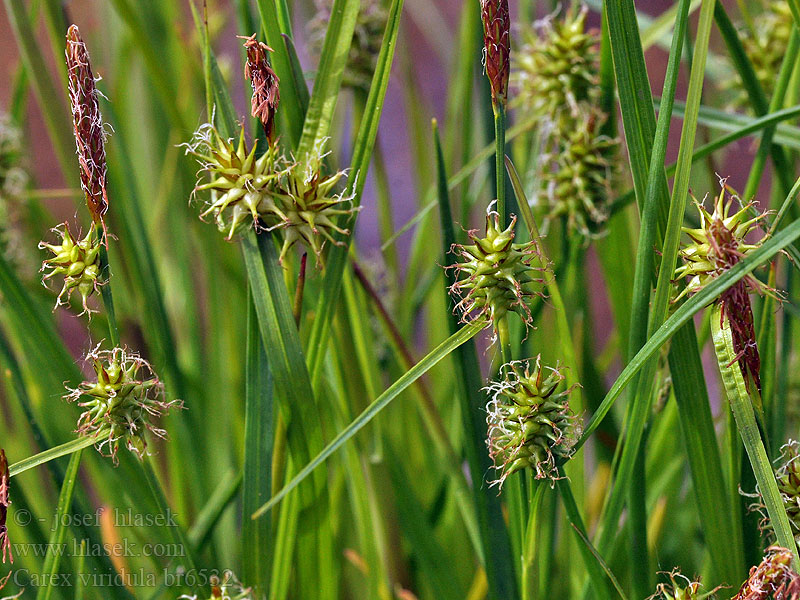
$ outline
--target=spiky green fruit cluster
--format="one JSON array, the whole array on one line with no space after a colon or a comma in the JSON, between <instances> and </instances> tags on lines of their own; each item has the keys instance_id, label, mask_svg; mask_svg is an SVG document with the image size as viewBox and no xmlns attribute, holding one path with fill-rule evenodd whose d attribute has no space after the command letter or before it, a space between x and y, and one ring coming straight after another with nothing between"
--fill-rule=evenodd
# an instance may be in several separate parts
<instances>
[{"instance_id":1,"label":"spiky green fruit cluster","mask_svg":"<svg viewBox=\"0 0 800 600\"><path fill-rule=\"evenodd\" d=\"M272 191L280 175L277 146L269 146L265 153L256 158L257 143L248 151L243 126L237 141L222 137L212 125L205 124L197 130L187 151L197 158L211 180L203 184L198 183L196 191L211 190L212 199L201 215L203 219L211 215L221 231L228 231L228 240L252 219L252 223L257 224L260 216L268 214Z\"/></svg>"},{"instance_id":2,"label":"spiky green fruit cluster","mask_svg":"<svg viewBox=\"0 0 800 600\"><path fill-rule=\"evenodd\" d=\"M256 144L248 151L243 128L236 143L231 139L225 139L210 125L203 125L196 133L187 151L197 158L211 179L208 183L198 183L194 191L211 191L213 197L200 217L205 218L211 215L221 231L228 231L227 240L247 226L269 231L280 230L284 235L281 262L294 243L300 242L312 251L320 265L326 241L339 244L334 234L348 235L349 231L338 226L336 222L341 216L352 213L354 209L350 205L352 196L336 190L345 174L343 170L327 176L323 172L326 140L321 140L299 161L289 161L280 153L277 143L269 144L265 153L257 157Z\"/></svg>"},{"instance_id":3,"label":"spiky green fruit cluster","mask_svg":"<svg viewBox=\"0 0 800 600\"><path fill-rule=\"evenodd\" d=\"M752 64L756 76L767 98L772 95L782 62L787 50L793 22L793 18L788 0L773 0L762 3L762 10L754 16L751 27L741 27L742 33L740 37L745 51ZM737 74L728 87L734 87L737 93L732 103L735 108L743 108L750 105L749 96L744 88L741 79Z\"/></svg>"},{"instance_id":4,"label":"spiky green fruit cluster","mask_svg":"<svg viewBox=\"0 0 800 600\"><path fill-rule=\"evenodd\" d=\"M187 151L195 156L202 164L211 181L196 186L196 191L211 191L212 197L201 218L211 215L221 231L228 231L227 240L247 226L268 230L281 230L285 236L280 256L282 262L288 250L299 241L313 252L319 265L326 240L337 244L334 234L348 235L349 231L335 224L339 217L354 212L350 204L353 196L335 191L346 172L341 171L331 175L323 175L324 146L327 140L319 141L300 162L287 160L279 151L277 143L270 144L263 155L257 157L257 143L248 151L243 128L236 143L231 139L225 139L210 125L204 125L196 133Z\"/></svg>"},{"instance_id":5,"label":"spiky green fruit cluster","mask_svg":"<svg viewBox=\"0 0 800 600\"><path fill-rule=\"evenodd\" d=\"M87 302L90 295L101 285L99 256L100 250L100 242L94 222L83 239L72 235L66 222L51 230L61 238L60 244L53 244L43 241L39 243L39 248L48 250L54 255L43 261L41 271L45 272L43 283L56 276L64 276L64 282L62 288L57 297L56 306L67 304L73 290L77 290L82 299L83 313L92 314Z\"/></svg>"},{"instance_id":6,"label":"spiky green fruit cluster","mask_svg":"<svg viewBox=\"0 0 800 600\"><path fill-rule=\"evenodd\" d=\"M559 475L555 457L570 458L578 429L569 406L568 397L571 389L557 391L564 379L558 368L544 367L538 355L535 361L516 361L504 366L504 379L492 383L486 389L491 395L491 399L487 405L488 445L490 456L499 475L494 484L501 486L509 475L526 468L532 468L537 479L549 478L556 479Z\"/></svg>"},{"instance_id":7,"label":"spiky green fruit cluster","mask_svg":"<svg viewBox=\"0 0 800 600\"><path fill-rule=\"evenodd\" d=\"M358 14L341 85L357 90L368 91L371 83L383 39L388 13L382 0L363 0ZM333 0L315 0L316 12L308 24L310 45L312 55L320 57L326 32L331 19Z\"/></svg>"},{"instance_id":8,"label":"spiky green fruit cluster","mask_svg":"<svg viewBox=\"0 0 800 600\"><path fill-rule=\"evenodd\" d=\"M597 111L575 121L575 127L562 138L559 144L550 145L548 152L542 155L541 185L549 207L548 219L566 218L568 228L588 238L595 234L608 217L608 208L605 200L609 194L612 169L608 157L616 145L616 141L600 134L599 129L603 118Z\"/></svg>"},{"instance_id":9,"label":"spiky green fruit cluster","mask_svg":"<svg viewBox=\"0 0 800 600\"><path fill-rule=\"evenodd\" d=\"M486 219L486 232L484 237L479 237L476 229L467 232L472 244L466 245L455 244L451 249L460 261L449 267L455 270L456 280L449 290L458 300L456 308L465 323L483 320L488 324L493 324L502 344L507 338L506 315L511 311L516 312L529 327L533 323L528 303L533 296L543 296L542 287L548 270L535 240L518 245L514 243L516 217L513 215L507 228L500 227L499 215L490 204Z\"/></svg>"},{"instance_id":10,"label":"spiky green fruit cluster","mask_svg":"<svg viewBox=\"0 0 800 600\"><path fill-rule=\"evenodd\" d=\"M523 43L515 54L512 75L512 83L517 92L515 103L526 115L536 116L547 128L559 133L570 131L580 114L582 104L595 105L600 95L599 76L599 35L586 30L587 8L583 7L578 10L568 10L563 18L548 17L521 31Z\"/></svg>"},{"instance_id":11,"label":"spiky green fruit cluster","mask_svg":"<svg viewBox=\"0 0 800 600\"><path fill-rule=\"evenodd\" d=\"M695 294L759 247L763 241L747 241L750 235L767 214L759 214L752 216L752 203L748 203L732 214L731 209L735 200L741 202L736 194L721 180L721 191L714 201L713 212L709 212L702 203L694 199L700 218L700 228L683 227L683 231L688 237L690 241L681 248L680 255L684 263L675 270L675 279L686 279L687 287L676 297L676 301L685 295ZM752 275L746 275L743 280L751 291L761 292L765 291L763 284Z\"/></svg>"},{"instance_id":12,"label":"spiky green fruit cluster","mask_svg":"<svg viewBox=\"0 0 800 600\"><path fill-rule=\"evenodd\" d=\"M782 453L777 462L778 466L775 473L779 491L787 514L796 543L800 544L800 442L790 439L781 449ZM771 535L773 531L769 519L762 520L762 525ZM763 501L759 501L754 507L765 514L765 508ZM760 494L755 495L760 499Z\"/></svg>"},{"instance_id":13,"label":"spiky green fruit cluster","mask_svg":"<svg viewBox=\"0 0 800 600\"><path fill-rule=\"evenodd\" d=\"M669 583L661 583L657 585L656 593L647 600L700 600L708 596L712 593L700 595L701 583L697 580L691 580L682 574L676 569L668 574L670 581Z\"/></svg>"},{"instance_id":14,"label":"spiky green fruit cluster","mask_svg":"<svg viewBox=\"0 0 800 600\"><path fill-rule=\"evenodd\" d=\"M100 350L99 345L87 354L86 361L90 363L96 376L94 381L84 381L77 388L69 389L65 399L85 409L78 420L77 431L79 435L96 438L96 448L105 456L111 456L116 463L120 441L124 441L127 448L141 458L146 451L147 443L144 432L148 431L160 438L166 439L166 431L156 426L154 420L166 414L172 408L183 408L182 400L166 400L164 386L153 372L148 362L135 353L119 347L108 350Z\"/></svg>"},{"instance_id":15,"label":"spiky green fruit cluster","mask_svg":"<svg viewBox=\"0 0 800 600\"><path fill-rule=\"evenodd\" d=\"M322 257L322 253L326 240L338 245L342 243L334 238L335 234L348 235L349 231L338 226L336 222L341 216L353 213L354 209L351 205L353 196L336 190L345 174L343 170L330 175L323 175L323 160L327 154L324 150L327 140L321 140L304 158L303 162L295 162L280 179L273 195L273 202L270 209L275 219L268 219L268 224L275 221L271 228L280 228L284 233L284 241L280 255L281 261L294 243L301 242L312 251L320 264Z\"/></svg>"}]
</instances>

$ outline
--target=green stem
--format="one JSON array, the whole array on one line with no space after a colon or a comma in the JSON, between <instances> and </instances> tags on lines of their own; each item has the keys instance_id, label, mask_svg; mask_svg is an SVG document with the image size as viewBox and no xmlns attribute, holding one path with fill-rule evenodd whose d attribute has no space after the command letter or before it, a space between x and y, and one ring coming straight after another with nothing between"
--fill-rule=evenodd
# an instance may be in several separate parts
<instances>
[{"instance_id":1,"label":"green stem","mask_svg":"<svg viewBox=\"0 0 800 600\"><path fill-rule=\"evenodd\" d=\"M737 360L737 353L734 348L732 334L728 317L723 312L721 303L717 301L710 315L712 336L721 375L736 424L755 475L756 481L778 544L793 551L793 566L796 570L799 564L796 555L796 544L771 465L757 425L751 397L746 386L743 375Z\"/></svg>"},{"instance_id":2,"label":"green stem","mask_svg":"<svg viewBox=\"0 0 800 600\"><path fill-rule=\"evenodd\" d=\"M11 477L55 459L76 452L92 445L97 441L97 437L78 437L68 442L52 448L20 461L11 465L9 469L9 473Z\"/></svg>"},{"instance_id":3,"label":"green stem","mask_svg":"<svg viewBox=\"0 0 800 600\"><path fill-rule=\"evenodd\" d=\"M536 582L533 577L534 561L538 540L536 535L540 526L539 510L545 487L541 482L535 482L531 500L529 507L529 515L522 557L521 584L521 590L522 600L532 600L536 595ZM542 550L546 552L547 548Z\"/></svg>"},{"instance_id":4,"label":"green stem","mask_svg":"<svg viewBox=\"0 0 800 600\"><path fill-rule=\"evenodd\" d=\"M495 161L496 173L497 203L497 209L500 216L500 223L501 227L505 227L507 218L506 209L505 176L505 138L506 120L504 107L495 101L493 104L495 137L496 151Z\"/></svg>"},{"instance_id":5,"label":"green stem","mask_svg":"<svg viewBox=\"0 0 800 600\"><path fill-rule=\"evenodd\" d=\"M112 346L116 348L119 344L119 336L114 305L110 279L111 272L108 258L107 241L107 234L98 230L98 242L100 246L99 258L100 264L100 268L101 294L106 311L109 331L109 338Z\"/></svg>"}]
</instances>

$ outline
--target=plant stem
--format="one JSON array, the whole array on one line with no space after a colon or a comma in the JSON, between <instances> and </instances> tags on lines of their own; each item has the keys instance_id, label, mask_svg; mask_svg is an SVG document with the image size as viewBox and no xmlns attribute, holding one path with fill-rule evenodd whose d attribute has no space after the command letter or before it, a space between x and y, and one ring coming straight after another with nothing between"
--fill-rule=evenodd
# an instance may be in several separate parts
<instances>
[{"instance_id":1,"label":"plant stem","mask_svg":"<svg viewBox=\"0 0 800 600\"><path fill-rule=\"evenodd\" d=\"M506 210L505 175L505 120L505 112L503 106L497 102L493 102L495 137L496 151L495 155L497 202L497 209L500 216L500 223L501 227L505 227L507 217Z\"/></svg>"},{"instance_id":2,"label":"plant stem","mask_svg":"<svg viewBox=\"0 0 800 600\"><path fill-rule=\"evenodd\" d=\"M106 311L109 333L109 338L112 346L116 348L119 344L119 335L111 287L110 276L111 275L107 249L107 235L104 229L98 229L98 242L100 246L99 257L100 264L101 294Z\"/></svg>"},{"instance_id":3,"label":"plant stem","mask_svg":"<svg viewBox=\"0 0 800 600\"><path fill-rule=\"evenodd\" d=\"M733 415L749 459L778 544L793 551L793 568L797 569L799 564L796 554L796 544L780 493L778 489L776 479L757 425L751 397L738 362L728 318L723 312L721 303L717 302L710 314L712 336L720 371Z\"/></svg>"}]
</instances>

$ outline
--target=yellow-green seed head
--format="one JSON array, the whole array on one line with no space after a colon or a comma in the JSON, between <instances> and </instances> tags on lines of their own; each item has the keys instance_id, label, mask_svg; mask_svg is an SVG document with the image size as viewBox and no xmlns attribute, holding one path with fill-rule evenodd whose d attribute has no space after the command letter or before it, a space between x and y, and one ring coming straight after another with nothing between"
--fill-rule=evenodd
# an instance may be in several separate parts
<instances>
[{"instance_id":1,"label":"yellow-green seed head","mask_svg":"<svg viewBox=\"0 0 800 600\"><path fill-rule=\"evenodd\" d=\"M323 175L326 140L321 140L302 161L293 163L281 178L265 210L267 214L264 218L270 229L280 229L284 235L284 241L280 256L281 262L288 251L295 243L300 242L313 252L319 266L322 262L322 254L326 241L340 245L334 234L349 235L349 230L341 228L336 222L344 215L350 215L355 210L351 205L353 196L337 190L341 187L345 171L340 171L330 175Z\"/></svg>"},{"instance_id":2,"label":"yellow-green seed head","mask_svg":"<svg viewBox=\"0 0 800 600\"><path fill-rule=\"evenodd\" d=\"M767 98L771 98L788 45L793 22L790 6L788 0L773 0L762 3L762 10L755 15L752 25L752 30L748 27L739 27L742 29L740 37L745 51L752 64L757 78ZM741 109L750 106L749 96L743 86L741 79L737 74L726 87L735 89L737 93L732 103L733 107Z\"/></svg>"},{"instance_id":3,"label":"yellow-green seed head","mask_svg":"<svg viewBox=\"0 0 800 600\"><path fill-rule=\"evenodd\" d=\"M699 580L692 580L682 575L677 569L667 574L669 578L669 583L661 583L657 585L655 593L647 600L701 600L713 594L716 590L703 594L699 593L702 587Z\"/></svg>"},{"instance_id":4,"label":"yellow-green seed head","mask_svg":"<svg viewBox=\"0 0 800 600\"><path fill-rule=\"evenodd\" d=\"M187 145L187 153L193 154L201 164L210 181L196 186L195 191L211 190L211 199L204 211L200 215L202 219L212 216L220 231L227 231L229 240L243 227L250 225L258 227L260 217L269 214L271 195L282 172L280 168L282 161L278 154L277 145L269 145L265 153L257 157L257 143L249 150L246 144L243 126L237 140L223 138L211 125L207 124L200 127L195 134L191 143Z\"/></svg>"},{"instance_id":5,"label":"yellow-green seed head","mask_svg":"<svg viewBox=\"0 0 800 600\"><path fill-rule=\"evenodd\" d=\"M766 214L752 215L752 203L748 203L731 215L731 210L734 200L741 202L736 194L731 191L722 179L720 194L716 197L713 208L713 212L709 213L702 204L695 199L701 222L699 228L684 227L683 232L689 237L689 242L683 246L679 253L684 263L675 270L675 280L686 278L686 288L676 297L676 301L687 294L695 294L761 245L763 238L756 242L747 241ZM768 291L753 275L747 275L744 279L750 290L761 293Z\"/></svg>"},{"instance_id":6,"label":"yellow-green seed head","mask_svg":"<svg viewBox=\"0 0 800 600\"><path fill-rule=\"evenodd\" d=\"M342 85L350 88L367 91L371 83L382 42L388 14L383 2L379 0L363 0L359 11L343 76ZM331 18L333 0L315 0L316 13L308 25L311 53L318 58L321 54L325 35Z\"/></svg>"},{"instance_id":7,"label":"yellow-green seed head","mask_svg":"<svg viewBox=\"0 0 800 600\"><path fill-rule=\"evenodd\" d=\"M85 409L78 420L77 431L79 435L97 438L96 448L105 456L110 456L116 461L120 441L124 441L127 448L141 458L146 450L145 430L165 440L167 431L156 426L154 421L173 408L184 408L181 400L166 400L163 384L156 377L148 363L137 354L118 347L108 350L99 350L99 345L85 356L95 372L95 381L84 381L76 389L69 389L65 399Z\"/></svg>"},{"instance_id":8,"label":"yellow-green seed head","mask_svg":"<svg viewBox=\"0 0 800 600\"><path fill-rule=\"evenodd\" d=\"M611 184L612 170L608 158L618 142L598 133L604 118L598 111L586 111L589 113L576 120L574 128L563 137L548 144L548 152L542 155L539 176L545 201L549 207L548 219L566 218L568 230L587 238L598 235L600 226L608 219L608 200Z\"/></svg>"},{"instance_id":9,"label":"yellow-green seed head","mask_svg":"<svg viewBox=\"0 0 800 600\"><path fill-rule=\"evenodd\" d=\"M595 104L600 94L599 79L599 36L594 32L586 31L587 8L583 7L577 10L569 9L561 19L553 15L522 31L522 45L514 57L512 73L512 85L517 91L516 105L526 116L533 115L539 118L542 124L558 132L569 132L579 115L579 106L583 103Z\"/></svg>"},{"instance_id":10,"label":"yellow-green seed head","mask_svg":"<svg viewBox=\"0 0 800 600\"><path fill-rule=\"evenodd\" d=\"M502 337L503 320L509 312L516 312L529 327L532 321L529 303L533 296L542 296L548 268L543 259L536 241L519 244L514 244L516 216L512 216L509 224L505 229L501 228L498 213L494 211L492 202L487 212L485 237L478 237L477 229L467 232L472 244L466 245L455 244L450 250L459 260L449 268L455 269L456 280L449 290L458 301L456 309L462 316L462 322L485 321L487 325L493 324Z\"/></svg>"},{"instance_id":11,"label":"yellow-green seed head","mask_svg":"<svg viewBox=\"0 0 800 600\"><path fill-rule=\"evenodd\" d=\"M539 355L534 361L516 361L504 366L505 377L499 381L492 382L486 389L491 395L491 399L487 405L488 445L489 453L500 476L492 483L501 486L507 477L513 473L526 468L532 468L537 479L549 478L557 479L559 475L555 457L569 458L572 454L572 449L579 431L569 407L568 397L570 389L556 392L564 379L557 366L553 368L542 366Z\"/></svg>"},{"instance_id":12,"label":"yellow-green seed head","mask_svg":"<svg viewBox=\"0 0 800 600\"><path fill-rule=\"evenodd\" d=\"M46 273L43 277L43 284L47 284L48 280L56 276L64 276L63 285L58 295L55 307L67 304L73 291L77 290L82 299L83 313L92 314L87 302L90 295L101 285L99 256L100 244L94 221L85 237L81 238L72 235L67 224L63 223L50 231L61 237L60 244L53 244L43 241L39 243L39 248L49 251L53 255L43 261L41 271Z\"/></svg>"}]
</instances>

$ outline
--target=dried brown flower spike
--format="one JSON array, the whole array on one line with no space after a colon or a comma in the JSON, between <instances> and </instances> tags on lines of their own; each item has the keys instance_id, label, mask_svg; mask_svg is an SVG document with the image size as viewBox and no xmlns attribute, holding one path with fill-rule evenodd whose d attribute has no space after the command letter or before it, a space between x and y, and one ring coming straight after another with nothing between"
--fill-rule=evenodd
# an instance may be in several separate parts
<instances>
[{"instance_id":1,"label":"dried brown flower spike","mask_svg":"<svg viewBox=\"0 0 800 600\"><path fill-rule=\"evenodd\" d=\"M249 37L239 36L245 40L244 46L247 52L247 61L245 65L245 78L250 81L253 89L251 101L251 114L262 123L266 137L271 143L273 139L274 127L274 120L280 96L279 91L279 78L271 67L266 54L274 51L269 46L256 40L256 33Z\"/></svg>"},{"instance_id":2,"label":"dried brown flower spike","mask_svg":"<svg viewBox=\"0 0 800 600\"><path fill-rule=\"evenodd\" d=\"M7 558L13 564L12 546L9 540L6 523L8 507L10 503L9 496L9 480L10 476L7 459L4 450L0 448L0 554L2 554L2 562L5 563ZM5 580L0 579L0 589L5 584Z\"/></svg>"},{"instance_id":3,"label":"dried brown flower spike","mask_svg":"<svg viewBox=\"0 0 800 600\"><path fill-rule=\"evenodd\" d=\"M751 568L748 579L744 583L738 593L732 600L766 600L770 598L777 600L797 600L800 596L800 576L791 568L792 552L784 548L772 545L767 551L761 563Z\"/></svg>"},{"instance_id":4,"label":"dried brown flower spike","mask_svg":"<svg viewBox=\"0 0 800 600\"><path fill-rule=\"evenodd\" d=\"M480 0L481 16L484 32L484 50L485 70L490 82L493 101L505 107L507 98L510 69L510 14L507 0Z\"/></svg>"},{"instance_id":5,"label":"dried brown flower spike","mask_svg":"<svg viewBox=\"0 0 800 600\"><path fill-rule=\"evenodd\" d=\"M103 223L103 216L108 208L106 185L106 177L105 132L99 106L99 96L92 71L88 52L77 27L74 23L67 31L66 58L70 100L73 116L75 141L80 168L81 185L86 197L88 208L94 221Z\"/></svg>"}]
</instances>

